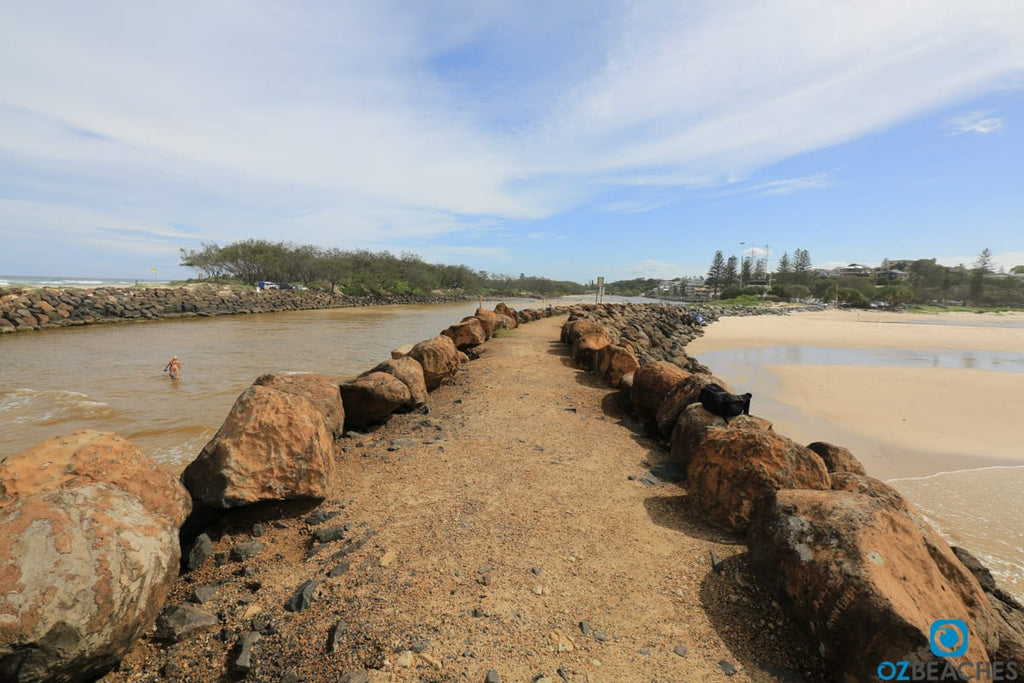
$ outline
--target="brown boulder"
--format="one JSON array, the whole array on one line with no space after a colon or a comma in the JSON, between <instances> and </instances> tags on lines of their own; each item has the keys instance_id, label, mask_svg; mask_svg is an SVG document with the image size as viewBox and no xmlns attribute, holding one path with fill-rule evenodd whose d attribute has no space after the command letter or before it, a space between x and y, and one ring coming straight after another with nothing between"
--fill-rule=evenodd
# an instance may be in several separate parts
<instances>
[{"instance_id":1,"label":"brown boulder","mask_svg":"<svg viewBox=\"0 0 1024 683\"><path fill-rule=\"evenodd\" d=\"M656 419L659 432L663 437L668 437L672 432L680 414L685 407L691 404L699 402L699 396L704 387L712 383L718 384L727 391L731 391L727 384L712 375L701 373L693 373L671 387L658 404L656 412Z\"/></svg>"},{"instance_id":2,"label":"brown boulder","mask_svg":"<svg viewBox=\"0 0 1024 683\"><path fill-rule=\"evenodd\" d=\"M687 405L679 416L671 435L670 456L684 468L688 467L692 455L705 437L709 427L725 427L727 423L725 419L708 411L699 403Z\"/></svg>"},{"instance_id":3,"label":"brown boulder","mask_svg":"<svg viewBox=\"0 0 1024 683\"><path fill-rule=\"evenodd\" d=\"M397 359L401 358L405 356L412 350L413 346L412 344L406 344L393 349L390 353L392 359Z\"/></svg>"},{"instance_id":4,"label":"brown boulder","mask_svg":"<svg viewBox=\"0 0 1024 683\"><path fill-rule=\"evenodd\" d=\"M848 449L826 442L814 442L807 445L807 448L816 453L823 461L829 473L846 472L862 475L866 474L864 467L853 455Z\"/></svg>"},{"instance_id":5,"label":"brown boulder","mask_svg":"<svg viewBox=\"0 0 1024 683\"><path fill-rule=\"evenodd\" d=\"M195 460L186 467L181 479L195 500L211 507L227 508L268 500L282 500L326 497L335 474L332 440L319 410L306 398L267 387L254 385L240 395L217 433Z\"/></svg>"},{"instance_id":6,"label":"brown boulder","mask_svg":"<svg viewBox=\"0 0 1024 683\"><path fill-rule=\"evenodd\" d=\"M502 314L496 314L495 329L506 329L508 330L513 329L518 325L515 319Z\"/></svg>"},{"instance_id":7,"label":"brown boulder","mask_svg":"<svg viewBox=\"0 0 1024 683\"><path fill-rule=\"evenodd\" d=\"M480 322L485 332L486 339L492 338L495 329L497 329L497 315L491 311L481 307L477 309L473 317L476 317Z\"/></svg>"},{"instance_id":8,"label":"brown boulder","mask_svg":"<svg viewBox=\"0 0 1024 683\"><path fill-rule=\"evenodd\" d=\"M596 333L607 333L603 325L590 319L584 318L567 321L562 327L560 339L562 343L572 345L576 339L587 334Z\"/></svg>"},{"instance_id":9,"label":"brown boulder","mask_svg":"<svg viewBox=\"0 0 1024 683\"><path fill-rule=\"evenodd\" d=\"M604 377L609 385L615 387L619 385L624 375L631 373L640 367L637 358L631 349L625 346L609 344L599 349L595 355L593 369Z\"/></svg>"},{"instance_id":10,"label":"brown boulder","mask_svg":"<svg viewBox=\"0 0 1024 683\"><path fill-rule=\"evenodd\" d=\"M474 347L486 341L488 337L479 318L473 317L468 317L461 322L451 325L440 333L453 340L457 349L461 350Z\"/></svg>"},{"instance_id":11,"label":"brown boulder","mask_svg":"<svg viewBox=\"0 0 1024 683\"><path fill-rule=\"evenodd\" d=\"M639 367L635 372L631 394L631 399L634 412L643 424L648 434L655 434L658 430L656 414L659 405L671 388L690 376L688 372L671 363L664 361L659 361Z\"/></svg>"},{"instance_id":12,"label":"brown boulder","mask_svg":"<svg viewBox=\"0 0 1024 683\"><path fill-rule=\"evenodd\" d=\"M726 419L728 426L733 429L751 429L765 431L773 431L773 426L772 422L762 417L744 414L727 418Z\"/></svg>"},{"instance_id":13,"label":"brown boulder","mask_svg":"<svg viewBox=\"0 0 1024 683\"><path fill-rule=\"evenodd\" d=\"M876 680L881 662L931 663L941 672L947 663L975 673L974 662L988 663L1015 651L1020 642L993 610L978 583L945 542L910 512L893 508L880 498L846 491L780 490L751 524L748 540L752 564L818 642L823 656L834 665L837 680ZM962 656L939 658L930 652L930 635L934 621L957 619L968 625L967 650Z\"/></svg>"},{"instance_id":14,"label":"brown boulder","mask_svg":"<svg viewBox=\"0 0 1024 683\"><path fill-rule=\"evenodd\" d=\"M690 499L714 524L731 531L745 531L752 515L769 500L775 490L788 488L829 489L831 483L821 459L799 444L775 432L745 429L732 429L728 427L708 427L704 437L692 452L687 471Z\"/></svg>"},{"instance_id":15,"label":"brown boulder","mask_svg":"<svg viewBox=\"0 0 1024 683\"><path fill-rule=\"evenodd\" d=\"M396 377L385 372L371 372L339 385L345 406L346 429L358 429L383 421L398 409L411 403L411 393L407 385Z\"/></svg>"},{"instance_id":16,"label":"brown boulder","mask_svg":"<svg viewBox=\"0 0 1024 683\"><path fill-rule=\"evenodd\" d=\"M433 391L446 381L455 375L459 366L457 351L453 341L448 337L442 335L416 343L407 355L418 361L423 369L425 382L428 391Z\"/></svg>"},{"instance_id":17,"label":"brown boulder","mask_svg":"<svg viewBox=\"0 0 1024 683\"><path fill-rule=\"evenodd\" d=\"M119 436L86 430L41 443L0 463L3 497L0 501L0 681L81 681L94 679L116 664L157 617L178 574L180 553L177 531L192 507L187 493L174 476Z\"/></svg>"},{"instance_id":18,"label":"brown boulder","mask_svg":"<svg viewBox=\"0 0 1024 683\"><path fill-rule=\"evenodd\" d=\"M282 391L306 398L319 410L325 421L325 425L329 432L337 438L343 431L345 417L343 404L337 380L324 375L312 373L273 373L263 375L256 379L254 384Z\"/></svg>"},{"instance_id":19,"label":"brown boulder","mask_svg":"<svg viewBox=\"0 0 1024 683\"><path fill-rule=\"evenodd\" d=\"M506 316L510 318L512 322L510 329L517 327L519 318L516 310L508 306L504 302L496 304L494 311L497 314Z\"/></svg>"},{"instance_id":20,"label":"brown boulder","mask_svg":"<svg viewBox=\"0 0 1024 683\"><path fill-rule=\"evenodd\" d=\"M382 362L369 371L360 375L362 377L375 372L383 372L395 377L404 383L409 390L410 399L405 406L412 408L425 404L427 399L427 391L425 383L423 369L419 362L412 358L402 357Z\"/></svg>"},{"instance_id":21,"label":"brown boulder","mask_svg":"<svg viewBox=\"0 0 1024 683\"><path fill-rule=\"evenodd\" d=\"M600 332L589 333L579 337L573 342L572 349L572 354L577 366L586 369L591 369L594 365L597 354L601 349L608 346L610 342L609 338L606 332L603 330Z\"/></svg>"}]
</instances>

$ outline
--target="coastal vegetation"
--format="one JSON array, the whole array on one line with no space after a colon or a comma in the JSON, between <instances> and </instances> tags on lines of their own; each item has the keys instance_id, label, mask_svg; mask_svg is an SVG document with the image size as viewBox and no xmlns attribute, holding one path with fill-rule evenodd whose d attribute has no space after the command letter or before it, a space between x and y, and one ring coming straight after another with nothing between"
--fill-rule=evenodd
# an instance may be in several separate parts
<instances>
[{"instance_id":1,"label":"coastal vegetation","mask_svg":"<svg viewBox=\"0 0 1024 683\"><path fill-rule=\"evenodd\" d=\"M558 296L585 293L580 283L530 276L520 273L518 277L472 270L468 266L425 263L417 254L405 252L398 256L385 251L326 249L315 246L251 239L223 246L205 243L197 250L180 249L181 265L194 269L202 279L250 285L263 281L279 283L300 283L304 286L320 286L333 292L339 288L349 296L385 295L389 294L423 296L440 291L457 291L469 295L500 296Z\"/></svg>"}]
</instances>

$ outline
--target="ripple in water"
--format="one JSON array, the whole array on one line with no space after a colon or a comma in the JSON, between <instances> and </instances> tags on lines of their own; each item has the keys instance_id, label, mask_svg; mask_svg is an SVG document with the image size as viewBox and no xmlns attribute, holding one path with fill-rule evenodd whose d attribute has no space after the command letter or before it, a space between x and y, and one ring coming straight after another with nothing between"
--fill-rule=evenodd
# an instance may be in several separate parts
<instances>
[{"instance_id":1,"label":"ripple in water","mask_svg":"<svg viewBox=\"0 0 1024 683\"><path fill-rule=\"evenodd\" d=\"M51 425L66 421L108 416L112 411L111 405L97 401L82 393L68 390L36 390L28 388L20 388L10 391L0 392L0 414L6 422L13 424L40 425Z\"/></svg>"},{"instance_id":2,"label":"ripple in water","mask_svg":"<svg viewBox=\"0 0 1024 683\"><path fill-rule=\"evenodd\" d=\"M974 554L992 571L1001 587L1019 600L1024 600L1024 528L1021 524L1024 508L1020 492L1024 484L1024 466L996 467L940 473L924 477L896 479L888 481L919 508L929 523L950 543L966 548Z\"/></svg>"}]
</instances>

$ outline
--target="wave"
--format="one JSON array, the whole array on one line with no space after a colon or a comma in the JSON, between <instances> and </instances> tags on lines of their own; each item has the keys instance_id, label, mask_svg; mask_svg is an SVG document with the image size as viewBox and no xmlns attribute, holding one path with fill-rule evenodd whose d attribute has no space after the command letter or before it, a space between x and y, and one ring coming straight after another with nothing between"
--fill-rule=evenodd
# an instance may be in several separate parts
<instances>
[{"instance_id":1,"label":"wave","mask_svg":"<svg viewBox=\"0 0 1024 683\"><path fill-rule=\"evenodd\" d=\"M936 472L931 474L913 477L903 477L888 479L885 483L892 484L896 482L901 482L924 481L950 475L1008 469L1014 470L1019 469L1024 470L1024 465L997 465L978 468L968 468Z\"/></svg>"},{"instance_id":2,"label":"wave","mask_svg":"<svg viewBox=\"0 0 1024 683\"><path fill-rule=\"evenodd\" d=\"M105 417L114 411L109 404L94 399L83 393L66 390L38 390L27 388L20 388L8 391L0 392L0 413L7 422L17 424L33 424L40 425L53 424L68 420Z\"/></svg>"}]
</instances>

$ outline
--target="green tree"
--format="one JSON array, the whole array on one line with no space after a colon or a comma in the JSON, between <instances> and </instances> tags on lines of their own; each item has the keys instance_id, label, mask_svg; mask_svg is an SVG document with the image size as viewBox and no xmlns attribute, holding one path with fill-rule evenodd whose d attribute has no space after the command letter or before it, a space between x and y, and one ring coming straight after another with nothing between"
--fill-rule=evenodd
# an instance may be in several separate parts
<instances>
[{"instance_id":1,"label":"green tree","mask_svg":"<svg viewBox=\"0 0 1024 683\"><path fill-rule=\"evenodd\" d=\"M714 255L713 260L708 272L706 280L706 284L713 286L713 297L717 297L719 288L723 284L726 271L726 265L722 250L717 250Z\"/></svg>"},{"instance_id":2,"label":"green tree","mask_svg":"<svg viewBox=\"0 0 1024 683\"><path fill-rule=\"evenodd\" d=\"M812 267L809 252L803 249L797 249L794 253L792 266L793 274L793 282L800 284L808 284L810 280L810 272Z\"/></svg>"},{"instance_id":3,"label":"green tree","mask_svg":"<svg viewBox=\"0 0 1024 683\"><path fill-rule=\"evenodd\" d=\"M736 256L732 255L727 260L722 284L723 288L729 288L738 284L739 273L738 272L738 260Z\"/></svg>"},{"instance_id":4,"label":"green tree","mask_svg":"<svg viewBox=\"0 0 1024 683\"><path fill-rule=\"evenodd\" d=\"M991 252L988 247L984 248L975 262L971 272L969 287L969 296L972 303L979 305L983 302L985 293L985 280L986 276L992 273L992 257Z\"/></svg>"},{"instance_id":5,"label":"green tree","mask_svg":"<svg viewBox=\"0 0 1024 683\"><path fill-rule=\"evenodd\" d=\"M792 275L792 271L789 257L787 252L783 252L777 263L776 276L776 282L781 285L789 284Z\"/></svg>"}]
</instances>

